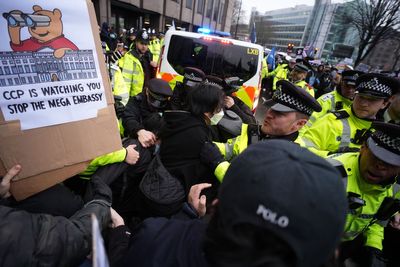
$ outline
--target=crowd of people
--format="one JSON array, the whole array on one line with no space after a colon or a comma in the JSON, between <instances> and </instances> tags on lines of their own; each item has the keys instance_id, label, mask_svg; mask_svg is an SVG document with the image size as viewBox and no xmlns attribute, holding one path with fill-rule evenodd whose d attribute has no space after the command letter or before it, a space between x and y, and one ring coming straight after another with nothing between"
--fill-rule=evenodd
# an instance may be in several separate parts
<instances>
[{"instance_id":1,"label":"crowd of people","mask_svg":"<svg viewBox=\"0 0 400 267\"><path fill-rule=\"evenodd\" d=\"M172 88L168 82L154 77L163 36L144 29L124 31L124 36L119 36L103 23L100 33L115 98L115 110L119 123L123 149L92 160L84 172L22 201L16 201L9 191L11 180L25 167L18 165L10 168L0 182L0 266L91 266L91 214L95 214L102 230L110 266L395 266L399 266L400 262L396 253L397 244L400 240L400 189L397 179L400 168L400 81L382 74L361 72L349 69L341 72L325 65L314 71L307 59L282 62L273 70L264 70L263 75L270 99L262 103L268 106L261 122L257 122L251 109L234 94L240 86L234 77L215 77L193 67L185 67L182 81Z\"/></svg>"}]
</instances>

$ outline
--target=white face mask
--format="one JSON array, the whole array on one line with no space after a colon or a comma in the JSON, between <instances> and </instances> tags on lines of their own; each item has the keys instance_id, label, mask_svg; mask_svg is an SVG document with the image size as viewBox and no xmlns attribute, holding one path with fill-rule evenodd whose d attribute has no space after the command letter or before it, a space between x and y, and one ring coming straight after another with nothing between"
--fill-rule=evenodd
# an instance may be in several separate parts
<instances>
[{"instance_id":1,"label":"white face mask","mask_svg":"<svg viewBox=\"0 0 400 267\"><path fill-rule=\"evenodd\" d=\"M213 115L210 119L211 125L217 125L221 119L222 119L224 115L224 111L222 109L221 111Z\"/></svg>"}]
</instances>

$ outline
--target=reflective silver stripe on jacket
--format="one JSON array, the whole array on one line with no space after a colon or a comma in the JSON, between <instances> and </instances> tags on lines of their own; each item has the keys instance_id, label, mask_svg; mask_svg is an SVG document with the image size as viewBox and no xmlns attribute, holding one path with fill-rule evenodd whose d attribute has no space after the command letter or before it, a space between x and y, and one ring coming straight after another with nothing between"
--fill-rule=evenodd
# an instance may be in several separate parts
<instances>
[{"instance_id":1,"label":"reflective silver stripe on jacket","mask_svg":"<svg viewBox=\"0 0 400 267\"><path fill-rule=\"evenodd\" d=\"M336 108L335 103L336 105L335 97L336 96L332 95L331 102L331 110L332 112L336 110Z\"/></svg>"},{"instance_id":2,"label":"reflective silver stripe on jacket","mask_svg":"<svg viewBox=\"0 0 400 267\"><path fill-rule=\"evenodd\" d=\"M234 144L236 140L235 138L231 144L227 143L225 143L225 158L226 160L230 160L233 156L233 152Z\"/></svg>"},{"instance_id":3,"label":"reflective silver stripe on jacket","mask_svg":"<svg viewBox=\"0 0 400 267\"><path fill-rule=\"evenodd\" d=\"M339 120L342 122L343 128L343 129L340 141L339 148L345 147L349 147L350 143L351 136L350 138L351 131L348 119L344 119Z\"/></svg>"},{"instance_id":4,"label":"reflective silver stripe on jacket","mask_svg":"<svg viewBox=\"0 0 400 267\"><path fill-rule=\"evenodd\" d=\"M314 142L308 139L303 137L302 139L304 143L306 146L307 147L312 147L316 149L320 149L314 144Z\"/></svg>"}]
</instances>

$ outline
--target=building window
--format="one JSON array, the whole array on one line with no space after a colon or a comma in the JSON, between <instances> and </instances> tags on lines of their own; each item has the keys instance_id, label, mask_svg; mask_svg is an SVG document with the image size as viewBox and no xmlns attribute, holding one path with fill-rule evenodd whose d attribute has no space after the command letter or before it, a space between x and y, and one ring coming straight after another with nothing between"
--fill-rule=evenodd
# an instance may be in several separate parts
<instances>
[{"instance_id":1,"label":"building window","mask_svg":"<svg viewBox=\"0 0 400 267\"><path fill-rule=\"evenodd\" d=\"M207 8L206 17L210 18L212 14L213 0L208 0L207 3Z\"/></svg>"},{"instance_id":2,"label":"building window","mask_svg":"<svg viewBox=\"0 0 400 267\"><path fill-rule=\"evenodd\" d=\"M218 16L219 12L219 4L220 0L216 0L215 2L214 9L213 20L216 21L217 21Z\"/></svg>"},{"instance_id":3,"label":"building window","mask_svg":"<svg viewBox=\"0 0 400 267\"><path fill-rule=\"evenodd\" d=\"M221 2L220 5L218 19L218 23L221 24L223 20L224 7L224 3Z\"/></svg>"},{"instance_id":4,"label":"building window","mask_svg":"<svg viewBox=\"0 0 400 267\"><path fill-rule=\"evenodd\" d=\"M191 9L192 9L193 4L193 0L186 0L186 8Z\"/></svg>"},{"instance_id":5,"label":"building window","mask_svg":"<svg viewBox=\"0 0 400 267\"><path fill-rule=\"evenodd\" d=\"M198 0L197 11L198 14L203 14L204 10L204 0Z\"/></svg>"}]
</instances>

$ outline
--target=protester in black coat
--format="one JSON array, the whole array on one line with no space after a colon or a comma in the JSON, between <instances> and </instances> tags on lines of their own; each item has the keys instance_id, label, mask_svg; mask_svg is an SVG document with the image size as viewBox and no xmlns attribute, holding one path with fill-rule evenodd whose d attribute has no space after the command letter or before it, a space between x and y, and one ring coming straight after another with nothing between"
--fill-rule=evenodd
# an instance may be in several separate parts
<instances>
[{"instance_id":1,"label":"protester in black coat","mask_svg":"<svg viewBox=\"0 0 400 267\"><path fill-rule=\"evenodd\" d=\"M224 94L219 86L212 84L202 83L188 94L189 112L185 111L169 111L164 113L165 126L160 133L161 142L160 149L160 157L167 170L174 176L181 180L187 194L192 185L203 182L210 182L214 177L211 170L204 164L200 160L199 156L202 147L206 141L211 141L211 134L209 126L211 118L222 110L223 104Z\"/></svg>"},{"instance_id":2,"label":"protester in black coat","mask_svg":"<svg viewBox=\"0 0 400 267\"><path fill-rule=\"evenodd\" d=\"M111 232L109 256L112 260L110 266L195 267L221 266L238 267L249 266L312 267L323 266L333 254L342 234L345 218L347 203L340 175L329 163L305 149L291 142L280 140L274 140L258 143L249 147L233 161L220 187L217 205L209 223L196 219L206 213L206 197L200 195L202 190L210 185L204 184L196 185L197 189L190 191L189 198L182 211L192 220L157 218L151 218L146 220L129 235L130 230L124 226L124 222L120 219ZM199 213L193 217L194 210Z\"/></svg>"},{"instance_id":3,"label":"protester in black coat","mask_svg":"<svg viewBox=\"0 0 400 267\"><path fill-rule=\"evenodd\" d=\"M158 132L162 126L162 115L163 111L169 108L169 97L171 97L173 92L168 83L160 79L151 79L146 87L144 87L143 92L133 97L131 97L125 108L124 112L122 116L122 121L126 135L128 135L133 138L137 138L143 147L148 147L153 146L157 138Z\"/></svg>"},{"instance_id":4,"label":"protester in black coat","mask_svg":"<svg viewBox=\"0 0 400 267\"><path fill-rule=\"evenodd\" d=\"M64 217L45 214L35 214L20 210L0 205L0 265L5 267L12 266L55 266L64 267L79 266L85 259L91 250L91 215L95 214L99 222L101 229L105 228L108 224L110 220L111 190L101 181L101 178L94 176L91 181L94 189L94 199L86 204L84 208L75 213L72 217L68 219ZM6 176L2 179L0 189L0 197L9 197L8 192L10 180L17 174L21 168L17 170L13 167Z\"/></svg>"},{"instance_id":5,"label":"protester in black coat","mask_svg":"<svg viewBox=\"0 0 400 267\"><path fill-rule=\"evenodd\" d=\"M170 216L176 213L180 208L192 185L199 183L205 182L217 184L218 182L209 166L201 162L200 157L200 153L203 146L206 141L211 142L212 137L209 125L211 121L215 121L215 114L221 112L223 105L224 93L218 85L204 83L194 88L190 92L188 96L189 111L175 110L177 111L165 111L163 117L165 125L160 132L159 137L161 141L159 151L157 157L153 161L157 160L157 164L150 164L149 168L142 181L141 191L144 193L146 206L142 205L147 213L144 217L155 216ZM164 185L159 186L161 180L166 179L167 176L171 180ZM208 192L208 196L211 200L215 196L215 192ZM158 181L157 183L152 185L153 181ZM158 168L162 173L157 173ZM215 191L218 186L213 186ZM151 177L147 176L152 173ZM157 196L165 196L161 198Z\"/></svg>"}]
</instances>

